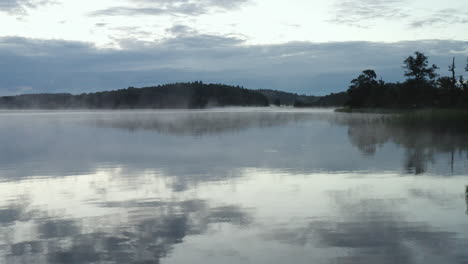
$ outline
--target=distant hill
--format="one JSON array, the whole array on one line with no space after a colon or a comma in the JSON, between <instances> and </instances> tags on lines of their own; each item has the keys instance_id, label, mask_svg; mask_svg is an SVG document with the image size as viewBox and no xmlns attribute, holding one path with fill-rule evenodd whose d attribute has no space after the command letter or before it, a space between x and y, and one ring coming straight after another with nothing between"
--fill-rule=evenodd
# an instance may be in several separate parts
<instances>
[{"instance_id":1,"label":"distant hill","mask_svg":"<svg viewBox=\"0 0 468 264\"><path fill-rule=\"evenodd\" d=\"M261 90L256 90L261 93L268 98L269 103L272 104L288 105L290 106L294 105L297 101L303 102L308 104L312 104L316 102L321 98L316 96L299 95L295 93L292 93L274 90L264 89L259 89Z\"/></svg>"},{"instance_id":2,"label":"distant hill","mask_svg":"<svg viewBox=\"0 0 468 264\"><path fill-rule=\"evenodd\" d=\"M268 106L269 102L268 98L260 92L252 90L245 89L238 86L232 86L217 84L204 84L201 82L195 82L191 83L179 83L163 85L153 87L137 88L130 87L126 89L111 91L92 93L87 93L78 95L66 94L34 94L0 97L0 109L82 109L86 108L93 109L157 109L180 108L199 108L225 106Z\"/></svg>"}]
</instances>

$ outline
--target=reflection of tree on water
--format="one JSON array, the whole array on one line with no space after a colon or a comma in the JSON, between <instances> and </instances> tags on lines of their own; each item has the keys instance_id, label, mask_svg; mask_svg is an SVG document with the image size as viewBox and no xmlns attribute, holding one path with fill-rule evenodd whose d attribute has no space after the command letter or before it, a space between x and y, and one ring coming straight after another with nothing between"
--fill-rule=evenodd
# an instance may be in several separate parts
<instances>
[{"instance_id":1,"label":"reflection of tree on water","mask_svg":"<svg viewBox=\"0 0 468 264\"><path fill-rule=\"evenodd\" d=\"M112 116L106 115L99 117L89 123L97 127L125 129L130 131L143 130L149 130L161 133L175 135L195 135L216 134L239 131L258 127L263 128L284 125L288 123L300 122L305 120L318 119L330 113L324 112L325 113L295 112L237 112L191 112L169 113L140 113L136 114L129 112L125 114Z\"/></svg>"},{"instance_id":2,"label":"reflection of tree on water","mask_svg":"<svg viewBox=\"0 0 468 264\"><path fill-rule=\"evenodd\" d=\"M427 163L430 162L434 162L434 154L433 150L427 150L423 148L418 147L414 149L407 149L405 152L405 160L404 167L408 173L421 174L426 172L427 170Z\"/></svg>"},{"instance_id":3,"label":"reflection of tree on water","mask_svg":"<svg viewBox=\"0 0 468 264\"><path fill-rule=\"evenodd\" d=\"M340 120L339 122L348 126L348 134L351 144L359 148L364 155L374 155L379 148L384 144L390 142L397 144L405 149L405 156L403 164L405 170L410 173L419 174L426 172L428 164L435 164L435 156L439 154L447 154L447 160L448 168L453 174L455 162L455 154L464 155L468 155L468 139L464 130L449 127L433 126L414 126L410 125L396 124L384 119L377 118L371 119L362 118L358 119Z\"/></svg>"},{"instance_id":4,"label":"reflection of tree on water","mask_svg":"<svg viewBox=\"0 0 468 264\"><path fill-rule=\"evenodd\" d=\"M464 197L465 195L466 209L466 213L468 216L468 185L466 185L465 188L465 193Z\"/></svg>"},{"instance_id":5,"label":"reflection of tree on water","mask_svg":"<svg viewBox=\"0 0 468 264\"><path fill-rule=\"evenodd\" d=\"M366 120L348 120L348 135L352 145L357 146L361 150L363 154L368 155L374 155L377 150L379 146L381 146L389 140L389 134L385 133L386 131L379 128L375 125L375 122L371 122Z\"/></svg>"}]
</instances>

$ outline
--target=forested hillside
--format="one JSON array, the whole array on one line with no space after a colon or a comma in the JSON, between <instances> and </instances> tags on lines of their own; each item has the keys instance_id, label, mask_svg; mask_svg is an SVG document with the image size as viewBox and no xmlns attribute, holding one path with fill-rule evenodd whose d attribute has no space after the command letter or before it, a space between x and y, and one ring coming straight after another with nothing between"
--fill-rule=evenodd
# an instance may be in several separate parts
<instances>
[{"instance_id":1,"label":"forested hillside","mask_svg":"<svg viewBox=\"0 0 468 264\"><path fill-rule=\"evenodd\" d=\"M0 97L0 108L5 109L82 109L86 108L93 109L157 109L180 108L201 108L223 106L269 106L268 99L262 94L256 91L242 88L238 86L232 86L217 84L204 84L201 82L194 82L192 83L179 83L163 85L153 87L137 88L130 87L126 89L111 91L92 93L86 93L78 95L66 94L34 94Z\"/></svg>"}]
</instances>

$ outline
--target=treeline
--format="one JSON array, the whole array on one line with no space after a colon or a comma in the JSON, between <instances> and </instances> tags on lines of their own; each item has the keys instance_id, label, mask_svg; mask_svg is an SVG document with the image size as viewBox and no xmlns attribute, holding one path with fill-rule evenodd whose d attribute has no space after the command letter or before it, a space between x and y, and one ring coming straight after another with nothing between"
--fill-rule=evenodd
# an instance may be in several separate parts
<instances>
[{"instance_id":1,"label":"treeline","mask_svg":"<svg viewBox=\"0 0 468 264\"><path fill-rule=\"evenodd\" d=\"M463 75L457 76L455 62L455 58L452 59L448 69L450 76L445 76L439 77L435 70L439 69L435 64L430 65L428 61L428 57L419 52L415 52L413 56L407 57L404 61L405 76L407 79L401 83L387 83L382 80L378 80L376 72L370 69L362 72L357 78L352 80L348 90L349 100L346 104L353 108L422 108L426 107L447 108L468 108L468 83L464 80ZM464 70L468 72L468 59L467 64Z\"/></svg>"},{"instance_id":2,"label":"treeline","mask_svg":"<svg viewBox=\"0 0 468 264\"><path fill-rule=\"evenodd\" d=\"M316 96L302 95L296 94L298 93L293 93L281 91L266 89L261 89L256 91L260 92L268 98L270 104L279 106L280 105L291 106L296 104L294 103L301 102L307 104L311 104L315 103L319 101L320 97Z\"/></svg>"},{"instance_id":3,"label":"treeline","mask_svg":"<svg viewBox=\"0 0 468 264\"><path fill-rule=\"evenodd\" d=\"M294 107L328 107L343 106L350 100L349 95L345 92L340 92L338 93L331 93L328 95L317 97L317 100L310 102L301 100L300 98L294 102Z\"/></svg>"},{"instance_id":4,"label":"treeline","mask_svg":"<svg viewBox=\"0 0 468 264\"><path fill-rule=\"evenodd\" d=\"M262 94L256 91L250 90L237 86L231 86L219 84L205 84L201 82L192 82L190 83L180 83L161 85L153 87L137 88L131 87L124 89L113 91L90 93L84 93L79 95L65 94L34 94L0 97L0 108L5 109L149 109L188 108L194 109L199 108L226 106L269 106L268 99Z\"/></svg>"},{"instance_id":5,"label":"treeline","mask_svg":"<svg viewBox=\"0 0 468 264\"><path fill-rule=\"evenodd\" d=\"M303 107L323 107L344 106L349 100L349 95L345 92L332 93L328 95L323 96L301 95L300 94L281 91L265 89L261 89L256 91L258 91L267 97L271 105L282 106L292 106L300 108Z\"/></svg>"}]
</instances>

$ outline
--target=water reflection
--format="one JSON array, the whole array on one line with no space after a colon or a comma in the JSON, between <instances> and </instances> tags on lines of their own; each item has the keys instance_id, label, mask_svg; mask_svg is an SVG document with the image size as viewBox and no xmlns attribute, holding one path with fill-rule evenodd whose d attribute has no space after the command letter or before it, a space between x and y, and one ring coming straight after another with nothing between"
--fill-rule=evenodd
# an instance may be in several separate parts
<instances>
[{"instance_id":1,"label":"water reflection","mask_svg":"<svg viewBox=\"0 0 468 264\"><path fill-rule=\"evenodd\" d=\"M404 149L404 158L403 167L408 173L421 174L428 171L428 165L436 163L438 155L445 154L449 165L445 167L454 173L455 161L466 161L468 157L468 138L465 136L467 131L454 129L449 127L434 126L434 127L429 126L421 127L405 125L400 125L377 118L350 118L348 119L340 119L338 122L348 127L348 134L351 144L359 148L362 153L370 156L375 155L378 150L384 148L386 143L390 142L395 144Z\"/></svg>"},{"instance_id":2,"label":"water reflection","mask_svg":"<svg viewBox=\"0 0 468 264\"><path fill-rule=\"evenodd\" d=\"M348 190L329 192L336 207L338 217L330 221L313 221L303 227L296 229L279 229L272 232L271 237L285 243L305 245L310 243L315 246L327 248L341 248L351 250L348 254L331 259L328 263L461 263L468 258L468 253L463 250L468 244L468 240L459 238L456 232L444 231L437 227L424 222L417 222L406 219L406 214L400 211L408 201L404 199L386 199L364 198L360 191ZM425 262L420 262L423 258Z\"/></svg>"},{"instance_id":3,"label":"water reflection","mask_svg":"<svg viewBox=\"0 0 468 264\"><path fill-rule=\"evenodd\" d=\"M465 162L468 158L468 140L465 136L466 132L441 126L425 127L403 126L384 121L380 115L350 115L333 113L329 110L311 112L303 111L272 111L268 112L256 111L252 112L246 111L181 112L173 114L157 115L153 113L127 113L116 116L107 114L98 117L90 122L93 126L104 128L115 128L130 131L148 130L171 135L186 135L197 136L232 133L254 128L261 128L265 130L278 126L286 126L290 123L312 123L327 121L333 124L343 125L347 127L349 140L352 146L356 146L365 156L373 156L389 142L396 144L402 148L404 152L403 168L407 173L421 174L428 171L428 165L436 162L435 154L449 154L450 172L454 173L455 162L461 160ZM296 144L294 139L288 139Z\"/></svg>"},{"instance_id":4,"label":"water reflection","mask_svg":"<svg viewBox=\"0 0 468 264\"><path fill-rule=\"evenodd\" d=\"M46 215L50 212L42 212L45 217L21 218L20 215L31 215L28 211L11 209L1 211L2 215L6 215L1 226L2 233L0 253L6 263L92 263L96 262L115 263L160 263L160 259L168 256L174 246L183 242L187 235L199 235L208 231L210 225L218 223L247 226L254 220L248 211L235 205L230 205L211 207L207 201L199 200L153 202L139 201L96 203L97 207L105 207L118 208L118 214L93 217L67 219L65 215ZM23 232L27 232L26 238L18 237ZM14 242L19 239L28 241Z\"/></svg>"},{"instance_id":5,"label":"water reflection","mask_svg":"<svg viewBox=\"0 0 468 264\"><path fill-rule=\"evenodd\" d=\"M468 207L464 187L468 182L466 162L467 143L461 132L439 129L423 129L394 126L381 122L378 116L336 114L329 110L231 110L151 112L153 111L37 113L0 113L0 263L312 263L465 263L468 256L465 249L468 244L468 219L465 214Z\"/></svg>"},{"instance_id":6,"label":"water reflection","mask_svg":"<svg viewBox=\"0 0 468 264\"><path fill-rule=\"evenodd\" d=\"M297 123L302 121L324 119L331 115L333 110L315 110L314 112L306 111L289 111L285 110L279 111L241 110L235 110L211 111L188 111L164 112L155 114L154 112L136 112L138 113L126 112L117 114L107 113L104 115L97 115L95 119L89 121L89 124L101 128L113 128L131 131L147 130L172 135L186 135L197 136L237 132L252 128L267 128L285 125L289 123Z\"/></svg>"}]
</instances>

